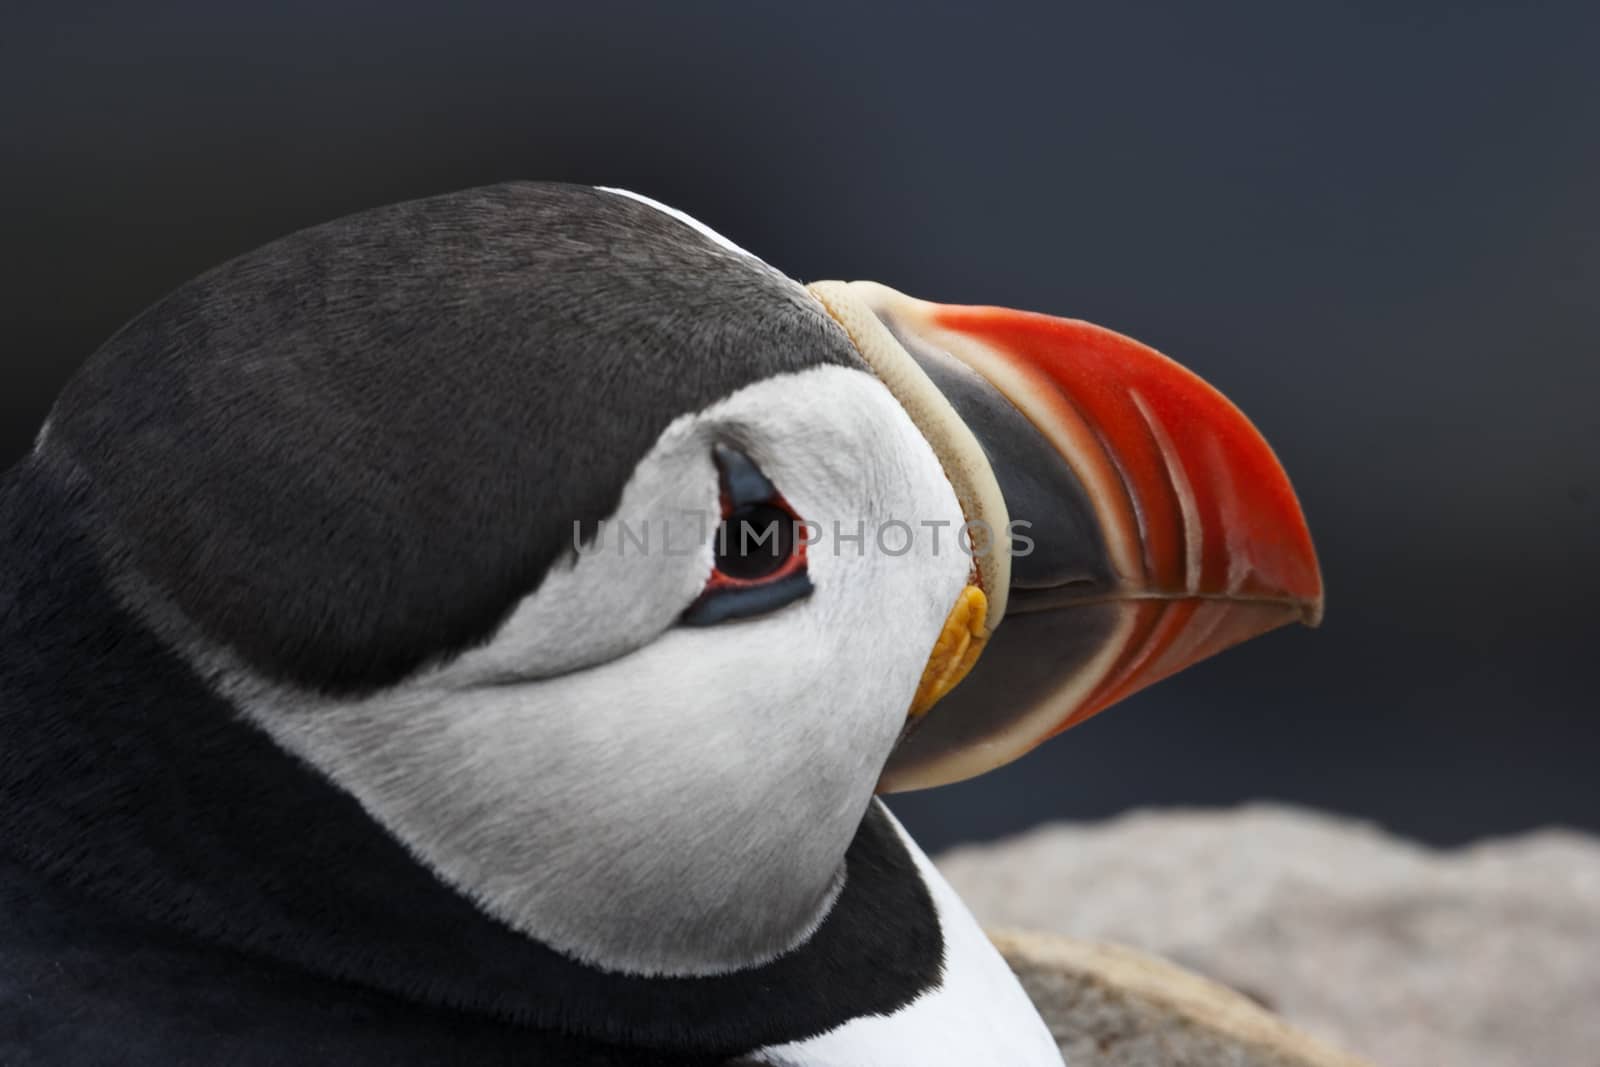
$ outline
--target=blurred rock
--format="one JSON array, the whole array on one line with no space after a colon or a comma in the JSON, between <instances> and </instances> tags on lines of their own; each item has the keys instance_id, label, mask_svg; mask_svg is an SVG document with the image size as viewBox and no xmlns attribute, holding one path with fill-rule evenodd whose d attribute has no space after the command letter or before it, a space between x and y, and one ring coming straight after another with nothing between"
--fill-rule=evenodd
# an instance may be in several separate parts
<instances>
[{"instance_id":1,"label":"blurred rock","mask_svg":"<svg viewBox=\"0 0 1600 1067\"><path fill-rule=\"evenodd\" d=\"M1000 931L992 936L1045 1018L1069 1067L1371 1067L1294 1029L1234 991L1127 948L1082 942L1056 935Z\"/></svg>"},{"instance_id":2,"label":"blurred rock","mask_svg":"<svg viewBox=\"0 0 1600 1067\"><path fill-rule=\"evenodd\" d=\"M1554 830L1442 852L1398 840L1367 824L1305 811L1261 806L1236 810L1137 813L1104 824L1051 826L993 845L963 847L941 856L939 865L986 926L1044 930L1138 947L1226 984L1316 1035L1388 1067L1600 1067L1600 840Z\"/></svg>"}]
</instances>

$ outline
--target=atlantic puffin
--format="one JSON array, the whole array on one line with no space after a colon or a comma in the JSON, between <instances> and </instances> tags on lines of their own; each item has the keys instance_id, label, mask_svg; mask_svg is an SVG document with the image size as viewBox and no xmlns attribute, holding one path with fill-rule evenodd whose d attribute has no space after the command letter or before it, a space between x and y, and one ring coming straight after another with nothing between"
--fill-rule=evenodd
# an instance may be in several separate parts
<instances>
[{"instance_id":1,"label":"atlantic puffin","mask_svg":"<svg viewBox=\"0 0 1600 1067\"><path fill-rule=\"evenodd\" d=\"M1273 452L1240 412L1194 374L1129 338L1084 322L997 308L929 304L872 282L800 284L684 214L620 189L515 182L387 206L288 235L188 282L120 329L69 381L27 455L0 484L0 1062L21 1065L768 1065L772 1067L1029 1067L1062 1062L1048 1031L982 930L879 798L988 771L1155 680L1250 636L1321 615L1322 583L1301 507Z\"/></svg>"}]
</instances>

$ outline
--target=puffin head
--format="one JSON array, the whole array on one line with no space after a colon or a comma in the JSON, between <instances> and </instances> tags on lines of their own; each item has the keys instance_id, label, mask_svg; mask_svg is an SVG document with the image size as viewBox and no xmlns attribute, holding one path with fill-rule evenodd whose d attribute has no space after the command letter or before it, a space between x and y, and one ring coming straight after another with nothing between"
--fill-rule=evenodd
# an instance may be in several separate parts
<instances>
[{"instance_id":1,"label":"puffin head","mask_svg":"<svg viewBox=\"0 0 1600 1067\"><path fill-rule=\"evenodd\" d=\"M127 326L72 380L31 458L78 488L116 597L250 724L351 798L423 867L494 920L583 964L624 975L708 976L756 967L791 952L823 924L847 883L845 859L876 793L938 785L992 769L1143 686L1240 640L1321 613L1321 581L1303 517L1284 473L1250 422L1202 380L1135 341L1086 323L994 308L932 305L868 282L799 284L685 217L630 193L574 186L516 183L382 208L286 237L187 284Z\"/></svg>"}]
</instances>

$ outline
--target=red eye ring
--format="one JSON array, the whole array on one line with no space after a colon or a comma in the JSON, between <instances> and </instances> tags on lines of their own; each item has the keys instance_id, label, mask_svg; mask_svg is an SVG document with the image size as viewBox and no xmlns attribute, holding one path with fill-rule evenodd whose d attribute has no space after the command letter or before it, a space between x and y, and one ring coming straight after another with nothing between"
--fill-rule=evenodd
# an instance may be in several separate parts
<instances>
[{"instance_id":1,"label":"red eye ring","mask_svg":"<svg viewBox=\"0 0 1600 1067\"><path fill-rule=\"evenodd\" d=\"M702 626L769 613L813 592L807 566L808 526L748 457L732 447L717 445L714 455L720 476L722 520L713 537L713 568L704 588L680 619L685 625Z\"/></svg>"}]
</instances>

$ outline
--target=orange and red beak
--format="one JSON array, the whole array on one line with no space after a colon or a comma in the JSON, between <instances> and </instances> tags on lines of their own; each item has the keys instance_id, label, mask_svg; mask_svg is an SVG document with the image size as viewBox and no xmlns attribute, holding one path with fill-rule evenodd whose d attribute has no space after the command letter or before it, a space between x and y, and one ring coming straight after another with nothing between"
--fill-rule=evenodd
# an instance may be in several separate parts
<instances>
[{"instance_id":1,"label":"orange and red beak","mask_svg":"<svg viewBox=\"0 0 1600 1067\"><path fill-rule=\"evenodd\" d=\"M961 780L1004 763L1138 690L1232 645L1296 620L1315 625L1322 613L1322 582L1307 525L1289 480L1266 441L1239 410L1200 377L1138 342L1089 323L1000 308L941 305L918 301L873 283L823 283L815 289L832 311L869 311L924 373L978 443L992 471L1013 536L996 539L1010 566L978 568L980 574L1005 576L1005 590L986 590L1005 613L967 679L910 729L884 772L883 789L895 791Z\"/></svg>"}]
</instances>

